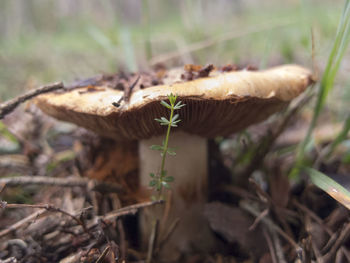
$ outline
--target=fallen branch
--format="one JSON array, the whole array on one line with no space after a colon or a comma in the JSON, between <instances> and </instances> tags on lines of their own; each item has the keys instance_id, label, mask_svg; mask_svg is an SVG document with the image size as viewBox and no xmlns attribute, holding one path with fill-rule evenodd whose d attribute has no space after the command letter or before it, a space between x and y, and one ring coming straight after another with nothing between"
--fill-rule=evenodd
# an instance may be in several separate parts
<instances>
[{"instance_id":1,"label":"fallen branch","mask_svg":"<svg viewBox=\"0 0 350 263\"><path fill-rule=\"evenodd\" d=\"M108 182L100 182L84 178L72 177L59 178L42 176L17 176L15 177L0 178L0 185L11 187L19 186L38 185L54 186L67 187L88 187L91 191L110 192L119 192L123 189L121 186L114 183Z\"/></svg>"},{"instance_id":2,"label":"fallen branch","mask_svg":"<svg viewBox=\"0 0 350 263\"><path fill-rule=\"evenodd\" d=\"M0 238L5 236L17 230L26 224L30 224L31 223L44 214L48 212L46 209L42 209L38 211L37 211L14 224L5 229L1 231L0 232Z\"/></svg>"},{"instance_id":3,"label":"fallen branch","mask_svg":"<svg viewBox=\"0 0 350 263\"><path fill-rule=\"evenodd\" d=\"M5 102L0 104L0 119L3 119L6 115L10 113L20 104L32 98L41 94L64 88L64 86L62 82L59 82L43 86L37 89L31 90L28 92L24 94Z\"/></svg>"},{"instance_id":4,"label":"fallen branch","mask_svg":"<svg viewBox=\"0 0 350 263\"><path fill-rule=\"evenodd\" d=\"M4 201L1 206L2 209L9 208L39 208L47 210L49 212L53 212L60 213L69 217L74 220L77 224L83 227L84 231L85 232L89 234L89 233L85 224L80 218L66 211L52 205L46 204L33 204L35 205L29 204L4 204Z\"/></svg>"}]
</instances>

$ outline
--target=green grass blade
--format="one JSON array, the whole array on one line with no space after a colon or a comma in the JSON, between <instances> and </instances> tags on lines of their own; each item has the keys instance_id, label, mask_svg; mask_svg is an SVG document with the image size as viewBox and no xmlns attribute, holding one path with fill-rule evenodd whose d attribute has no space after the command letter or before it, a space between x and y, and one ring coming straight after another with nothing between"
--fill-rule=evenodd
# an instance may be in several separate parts
<instances>
[{"instance_id":1,"label":"green grass blade","mask_svg":"<svg viewBox=\"0 0 350 263\"><path fill-rule=\"evenodd\" d=\"M350 192L338 183L326 175L314 169L310 168L304 168L304 171L308 173L313 184L314 184L318 187L324 191L333 198L342 204L347 208L350 210Z\"/></svg>"},{"instance_id":2,"label":"green grass blade","mask_svg":"<svg viewBox=\"0 0 350 263\"><path fill-rule=\"evenodd\" d=\"M329 147L329 150L327 154L327 158L329 158L334 151L337 146L345 140L346 140L348 134L350 130L350 114L349 114L346 119L344 123L343 128L337 136L333 141Z\"/></svg>"},{"instance_id":3,"label":"green grass blade","mask_svg":"<svg viewBox=\"0 0 350 263\"><path fill-rule=\"evenodd\" d=\"M294 177L298 175L300 168L303 164L305 153L306 146L310 140L313 130L316 125L319 116L326 101L328 94L332 90L333 86L334 80L338 71L346 50L349 44L350 38L350 1L346 0L343 13L340 21L338 27L335 41L333 47L329 56L327 64L320 84L319 89L316 105L314 109L313 117L307 133L303 141L299 144L296 155L296 162L294 167L291 172L290 176Z\"/></svg>"}]
</instances>

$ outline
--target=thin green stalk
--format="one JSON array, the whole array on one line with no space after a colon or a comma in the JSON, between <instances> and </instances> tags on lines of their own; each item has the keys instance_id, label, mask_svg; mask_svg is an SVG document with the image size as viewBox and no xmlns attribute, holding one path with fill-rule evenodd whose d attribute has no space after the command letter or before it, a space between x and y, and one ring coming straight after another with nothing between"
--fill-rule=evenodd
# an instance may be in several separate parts
<instances>
[{"instance_id":1,"label":"thin green stalk","mask_svg":"<svg viewBox=\"0 0 350 263\"><path fill-rule=\"evenodd\" d=\"M341 131L333 141L330 145L327 151L326 157L329 158L339 144L343 142L347 137L348 134L350 130L350 115L349 113L344 123L343 128Z\"/></svg>"},{"instance_id":2,"label":"thin green stalk","mask_svg":"<svg viewBox=\"0 0 350 263\"><path fill-rule=\"evenodd\" d=\"M174 108L172 104L171 111L170 115L169 122L166 135L163 152L162 155L162 159L160 173L160 178L162 182L165 169L164 171L166 157L168 149L168 144L170 133L172 120L173 118ZM161 187L159 194L161 197L162 193L162 189Z\"/></svg>"},{"instance_id":3,"label":"thin green stalk","mask_svg":"<svg viewBox=\"0 0 350 263\"><path fill-rule=\"evenodd\" d=\"M170 110L170 115L169 120L164 117L154 119L162 125L167 126L167 130L165 139L162 145L152 145L150 149L161 151L162 160L161 161L160 172L157 174L151 173L150 176L152 178L149 184L152 188L153 186L158 193L157 199L162 199L162 191L164 187L169 189L170 187L169 183L175 179L171 176L167 176L165 168L165 162L167 154L174 155L176 154L172 149L168 147L169 139L170 135L171 127L177 127L177 123L181 121L179 118L179 114L174 115L174 111L180 109L185 105L180 101L176 103L177 96L170 94L168 97L170 104L164 101L161 101L161 105L165 107Z\"/></svg>"}]
</instances>

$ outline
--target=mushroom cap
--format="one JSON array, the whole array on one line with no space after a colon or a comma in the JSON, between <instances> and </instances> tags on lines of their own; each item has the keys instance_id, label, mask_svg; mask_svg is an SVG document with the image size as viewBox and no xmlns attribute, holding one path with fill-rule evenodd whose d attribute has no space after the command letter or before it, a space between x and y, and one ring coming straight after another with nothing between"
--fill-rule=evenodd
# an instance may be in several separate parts
<instances>
[{"instance_id":1,"label":"mushroom cap","mask_svg":"<svg viewBox=\"0 0 350 263\"><path fill-rule=\"evenodd\" d=\"M153 119L169 115L169 110L160 104L161 100L167 100L167 96L171 93L178 95L178 99L187 105L178 111L181 121L176 129L210 138L221 135L227 135L241 130L252 124L262 121L274 113L284 108L290 101L301 93L313 82L311 73L308 69L295 65L285 65L261 71L243 71L226 72L212 71L209 76L189 81L169 83L161 85L135 90L132 94L128 102L122 102L119 108L112 104L118 102L125 92L103 86L95 87L94 92L86 92L91 86L72 89L62 93L54 92L41 95L35 99L38 107L46 113L60 120L71 122L91 130L101 135L119 140L133 140L146 139L163 133L166 129Z\"/></svg>"}]
</instances>

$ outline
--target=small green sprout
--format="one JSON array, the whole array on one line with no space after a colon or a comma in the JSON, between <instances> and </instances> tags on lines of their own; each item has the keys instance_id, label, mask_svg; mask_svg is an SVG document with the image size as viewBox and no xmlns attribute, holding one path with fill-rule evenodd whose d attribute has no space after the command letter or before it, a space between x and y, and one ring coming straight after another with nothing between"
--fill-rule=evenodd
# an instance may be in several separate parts
<instances>
[{"instance_id":1,"label":"small green sprout","mask_svg":"<svg viewBox=\"0 0 350 263\"><path fill-rule=\"evenodd\" d=\"M158 192L158 199L162 199L162 194L163 188L170 189L170 183L174 181L174 177L170 176L167 176L167 172L165 169L165 162L167 154L172 155L176 155L175 149L168 146L169 138L171 127L177 127L177 124L181 121L179 118L179 114L174 114L174 111L180 109L186 105L179 101L176 104L177 96L178 95L168 94L169 103L165 102L166 101L161 101L161 105L169 109L170 111L170 115L169 120L164 117L154 119L162 125L168 126L166 135L165 139L162 143L162 145L152 145L151 148L153 150L157 150L161 152L160 154L162 158L161 161L161 167L159 173L155 174L154 173L150 173L151 180L149 184L154 190Z\"/></svg>"}]
</instances>

